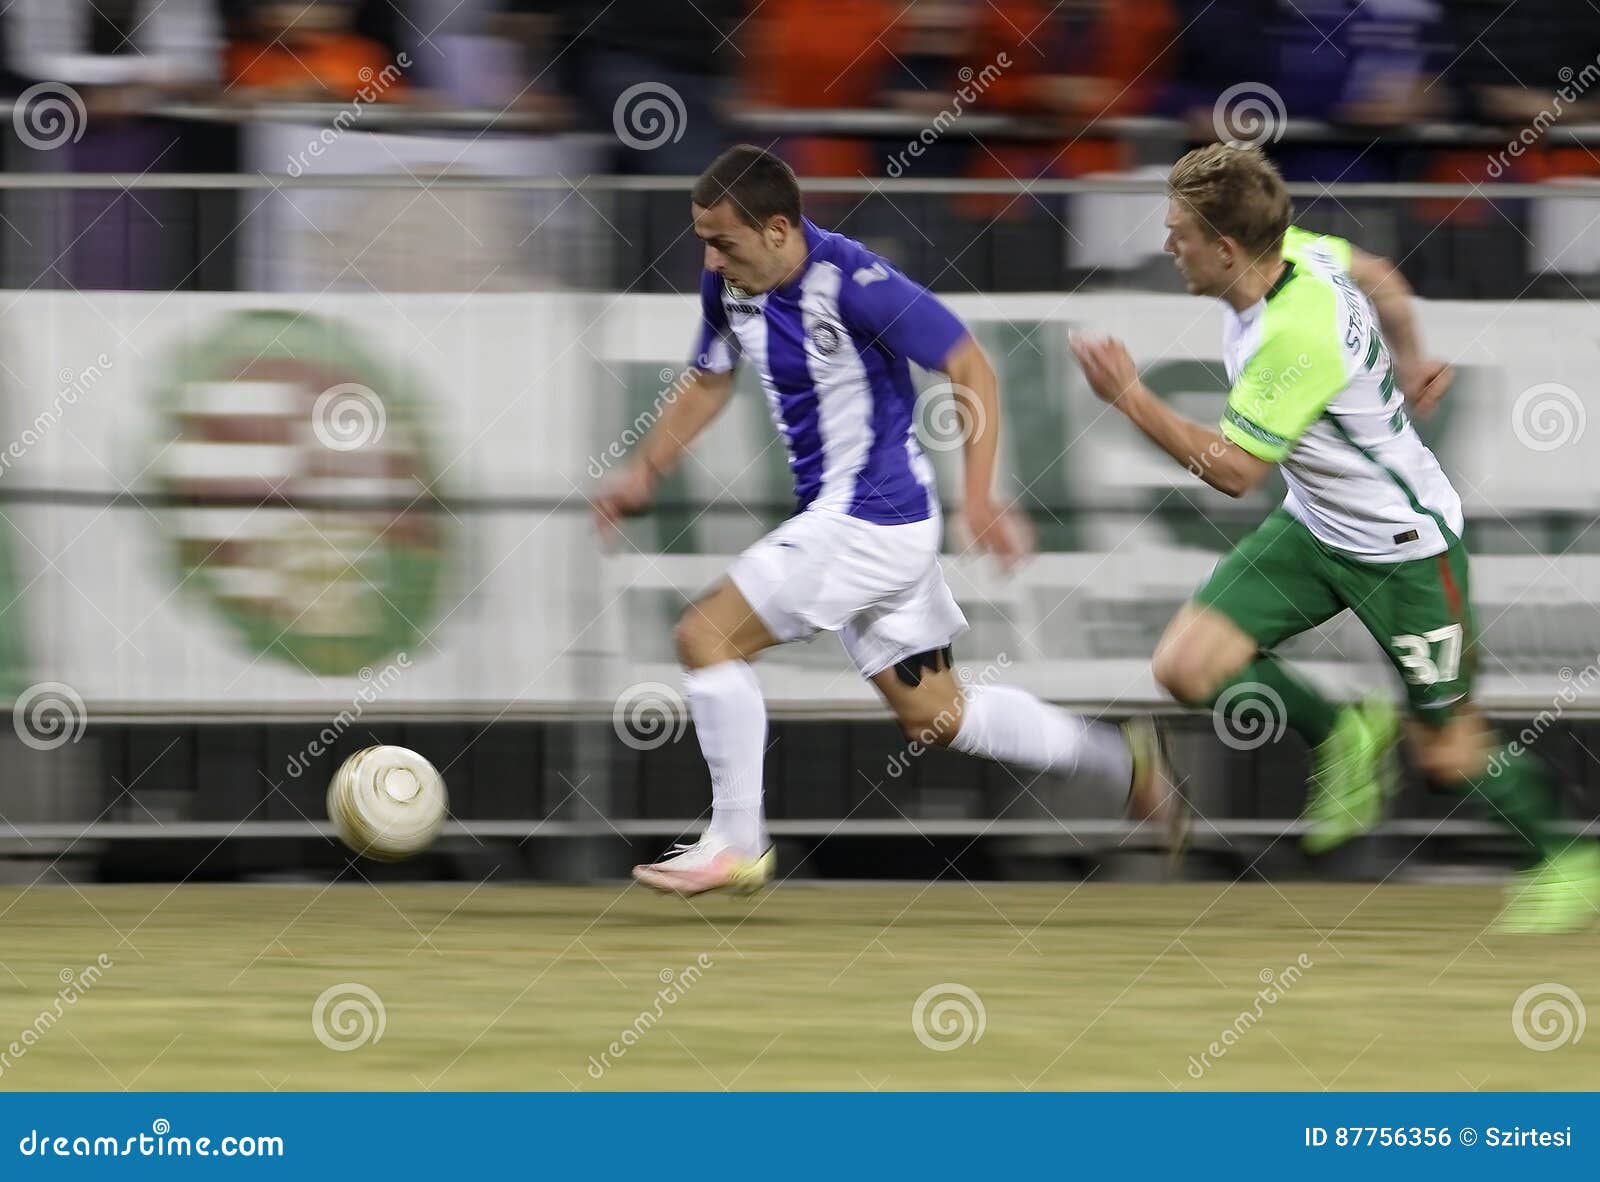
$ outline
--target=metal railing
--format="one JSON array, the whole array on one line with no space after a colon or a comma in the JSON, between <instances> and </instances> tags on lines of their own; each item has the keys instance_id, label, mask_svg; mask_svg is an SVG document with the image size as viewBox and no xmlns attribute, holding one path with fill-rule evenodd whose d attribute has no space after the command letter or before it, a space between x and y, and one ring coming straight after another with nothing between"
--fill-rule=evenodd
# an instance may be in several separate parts
<instances>
[{"instance_id":1,"label":"metal railing","mask_svg":"<svg viewBox=\"0 0 1600 1182\"><path fill-rule=\"evenodd\" d=\"M940 126L942 137L1056 141L1081 136L1129 141L1194 141L1194 129L1182 119L1160 116L1107 116L1084 123L969 110ZM493 133L529 135L587 135L597 143L616 143L612 134L586 131L571 115L490 107L429 108L390 103L362 105L359 126L368 130ZM804 136L862 138L914 137L930 125L931 116L917 111L868 108L795 109L746 106L729 112L724 126L729 133L760 137ZM1360 127L1292 116L1275 122L1270 130L1273 143L1380 143L1393 146L1438 147L1503 144L1517 128L1435 120L1390 127ZM183 122L245 126L256 123L324 125L349 112L350 104L278 101L269 104L188 102L155 104L146 115ZM1542 141L1563 145L1600 145L1600 122L1552 122L1540 132ZM15 103L3 100L0 110L10 116Z\"/></svg>"},{"instance_id":2,"label":"metal railing","mask_svg":"<svg viewBox=\"0 0 1600 1182\"><path fill-rule=\"evenodd\" d=\"M693 176L527 176L457 173L331 174L292 176L285 173L0 173L0 191L58 190L203 191L316 190L411 190L686 194L697 179ZM1166 195L1165 182L1158 178L1012 179L820 177L801 180L805 193L847 196L1023 196ZM1384 182L1287 182L1290 197L1330 201L1464 199L1600 199L1600 177L1591 182L1501 182L1485 183L1404 181Z\"/></svg>"},{"instance_id":3,"label":"metal railing","mask_svg":"<svg viewBox=\"0 0 1600 1182\"><path fill-rule=\"evenodd\" d=\"M198 173L11 171L0 176L0 286L13 289L269 291L566 290L659 292L690 291L698 279L701 251L686 222L686 195L693 179L685 176L518 175L395 164L394 171L291 176L281 172ZM960 178L815 178L804 183L811 212L822 225L862 239L941 292L1177 290L1170 266L1160 255L1160 175L1019 181ZM1600 265L1590 244L1600 183L1431 183L1407 181L1290 184L1300 223L1404 262L1408 277L1427 298L1594 298L1600 295Z\"/></svg>"}]
</instances>

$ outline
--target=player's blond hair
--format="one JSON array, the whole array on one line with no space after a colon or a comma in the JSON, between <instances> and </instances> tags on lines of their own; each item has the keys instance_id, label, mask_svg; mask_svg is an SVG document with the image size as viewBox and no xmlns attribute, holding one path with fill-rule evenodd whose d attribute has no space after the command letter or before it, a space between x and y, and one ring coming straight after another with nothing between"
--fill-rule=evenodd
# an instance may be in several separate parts
<instances>
[{"instance_id":1,"label":"player's blond hair","mask_svg":"<svg viewBox=\"0 0 1600 1182\"><path fill-rule=\"evenodd\" d=\"M1273 164L1257 148L1218 143L1190 151L1175 164L1168 179L1169 196L1182 202L1194 214L1204 230L1212 236L1233 238L1255 257L1279 251L1292 215L1292 203L1283 181Z\"/></svg>"}]
</instances>

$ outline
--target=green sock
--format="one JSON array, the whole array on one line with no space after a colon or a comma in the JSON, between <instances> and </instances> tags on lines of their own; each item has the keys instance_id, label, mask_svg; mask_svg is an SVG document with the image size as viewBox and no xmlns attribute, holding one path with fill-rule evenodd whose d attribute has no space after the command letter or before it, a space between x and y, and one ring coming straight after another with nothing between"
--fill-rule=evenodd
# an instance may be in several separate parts
<instances>
[{"instance_id":1,"label":"green sock","mask_svg":"<svg viewBox=\"0 0 1600 1182\"><path fill-rule=\"evenodd\" d=\"M1528 863L1554 856L1565 850L1570 841L1557 827L1560 810L1556 787L1541 766L1526 752L1514 753L1505 745L1491 754L1484 772L1468 782L1467 787L1485 803L1491 819L1509 828L1518 840Z\"/></svg>"},{"instance_id":2,"label":"green sock","mask_svg":"<svg viewBox=\"0 0 1600 1182\"><path fill-rule=\"evenodd\" d=\"M1283 662L1268 653L1262 653L1222 686L1207 705L1222 709L1230 723L1252 729L1258 721L1275 731L1283 721L1313 747L1322 743L1332 732L1340 707L1329 701L1310 685L1294 675Z\"/></svg>"}]
</instances>

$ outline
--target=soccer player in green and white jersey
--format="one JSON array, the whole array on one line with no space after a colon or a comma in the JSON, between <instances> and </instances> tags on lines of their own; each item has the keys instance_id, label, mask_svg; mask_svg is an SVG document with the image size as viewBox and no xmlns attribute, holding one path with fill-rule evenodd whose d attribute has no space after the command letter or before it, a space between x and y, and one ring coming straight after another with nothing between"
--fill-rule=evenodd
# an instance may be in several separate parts
<instances>
[{"instance_id":1,"label":"soccer player in green and white jersey","mask_svg":"<svg viewBox=\"0 0 1600 1182\"><path fill-rule=\"evenodd\" d=\"M1337 706L1288 670L1273 648L1349 609L1376 638L1405 682L1411 717L1407 729L1422 774L1474 793L1514 835L1527 858L1497 922L1502 931L1580 930L1600 914L1600 846L1561 834L1557 793L1543 770L1517 747L1500 748L1471 698L1476 652L1460 500L1407 414L1428 412L1448 388L1451 371L1422 352L1409 289L1394 267L1338 238L1318 237L1290 225L1292 205L1278 172L1257 150L1219 144L1189 152L1170 175L1166 246L1190 293L1218 298L1226 305L1225 354L1231 388L1220 430L1185 419L1148 391L1120 341L1076 336L1072 346L1093 389L1178 462L1231 497L1245 494L1278 464L1289 490L1285 502L1227 556L1169 626L1154 652L1154 675L1179 702L1224 709L1253 694L1281 713L1314 751L1305 845L1318 853L1371 828L1382 816L1384 756L1400 730L1395 710L1379 700Z\"/></svg>"}]
</instances>

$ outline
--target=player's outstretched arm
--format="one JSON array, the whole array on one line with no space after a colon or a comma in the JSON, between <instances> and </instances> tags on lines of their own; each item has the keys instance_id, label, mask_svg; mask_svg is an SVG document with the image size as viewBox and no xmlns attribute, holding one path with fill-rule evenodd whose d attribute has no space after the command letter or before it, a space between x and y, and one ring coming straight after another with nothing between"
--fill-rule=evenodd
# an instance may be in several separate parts
<instances>
[{"instance_id":1,"label":"player's outstretched arm","mask_svg":"<svg viewBox=\"0 0 1600 1182\"><path fill-rule=\"evenodd\" d=\"M952 349L940 367L951 382L966 432L963 444L963 487L962 510L966 526L978 548L996 555L1008 568L1032 553L1033 537L1026 519L999 506L993 496L1000 431L1000 406L997 375L979 343L970 335L963 337Z\"/></svg>"},{"instance_id":2,"label":"player's outstretched arm","mask_svg":"<svg viewBox=\"0 0 1600 1182\"><path fill-rule=\"evenodd\" d=\"M1113 338L1073 333L1070 345L1096 395L1126 415L1142 432L1194 475L1231 497L1240 497L1258 485L1274 465L1244 450L1211 427L1194 422L1171 409L1142 383L1124 344Z\"/></svg>"},{"instance_id":3,"label":"player's outstretched arm","mask_svg":"<svg viewBox=\"0 0 1600 1182\"><path fill-rule=\"evenodd\" d=\"M693 368L675 385L659 417L622 468L605 480L591 499L597 526L605 537L614 532L619 518L645 509L650 503L657 477L673 470L686 450L723 409L731 395L734 377L732 372L715 373Z\"/></svg>"},{"instance_id":4,"label":"player's outstretched arm","mask_svg":"<svg viewBox=\"0 0 1600 1182\"><path fill-rule=\"evenodd\" d=\"M1381 330L1395 363L1397 380L1412 410L1423 417L1429 414L1449 389L1454 372L1448 364L1428 357L1423 350L1415 313L1413 290L1399 270L1390 260L1353 248L1349 273L1371 302L1378 316Z\"/></svg>"}]
</instances>

